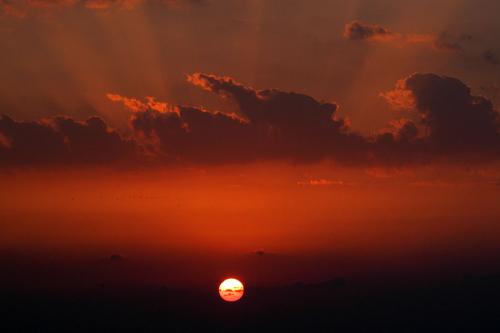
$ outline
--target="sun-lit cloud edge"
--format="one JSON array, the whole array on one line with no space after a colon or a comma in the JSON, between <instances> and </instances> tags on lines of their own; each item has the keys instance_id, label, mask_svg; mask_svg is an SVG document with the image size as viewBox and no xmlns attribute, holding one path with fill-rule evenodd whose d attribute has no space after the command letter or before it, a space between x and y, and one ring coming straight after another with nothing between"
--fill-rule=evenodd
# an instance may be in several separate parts
<instances>
[{"instance_id":1,"label":"sun-lit cloud edge","mask_svg":"<svg viewBox=\"0 0 500 333\"><path fill-rule=\"evenodd\" d=\"M261 161L288 161L292 163L314 163L327 160L344 165L407 165L428 163L441 160L473 163L497 161L500 148L499 117L491 102L484 97L472 95L470 88L458 79L432 74L415 73L397 82L395 89L380 94L392 107L410 109L414 116L412 119L402 118L392 120L386 128L368 135L355 132L343 118L337 115L338 104L319 100L307 95L275 89L258 90L244 85L229 77L194 72L186 78L188 82L216 95L233 100L239 108L239 114L230 114L192 106L174 106L148 95L144 99L123 96L113 91L105 94L109 101L121 104L129 113L130 134L126 136L113 129L97 116L81 122L64 116L28 122L17 121L6 115L0 117L0 159L2 166L79 164L148 163L228 164Z\"/></svg>"}]
</instances>

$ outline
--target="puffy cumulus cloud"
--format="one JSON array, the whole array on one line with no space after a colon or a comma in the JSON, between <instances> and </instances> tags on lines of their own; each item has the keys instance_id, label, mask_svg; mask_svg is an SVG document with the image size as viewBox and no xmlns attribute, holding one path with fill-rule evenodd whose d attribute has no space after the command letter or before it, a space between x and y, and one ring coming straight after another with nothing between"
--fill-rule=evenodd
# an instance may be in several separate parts
<instances>
[{"instance_id":1,"label":"puffy cumulus cloud","mask_svg":"<svg viewBox=\"0 0 500 333\"><path fill-rule=\"evenodd\" d=\"M72 157L79 162L97 163L118 161L124 159L128 159L132 157L135 147L131 141L125 140L115 131L110 129L103 120L97 117L92 117L83 122L79 122L66 117L54 117L51 121L54 128L62 135Z\"/></svg>"},{"instance_id":2,"label":"puffy cumulus cloud","mask_svg":"<svg viewBox=\"0 0 500 333\"><path fill-rule=\"evenodd\" d=\"M343 164L398 166L440 160L469 161L478 156L483 161L500 158L499 118L490 101L482 97L472 95L470 88L457 79L431 74L414 74L398 82L395 89L382 95L392 105L413 110L417 120L401 119L390 122L390 127L372 135L363 136L352 131L343 119L336 115L338 107L335 103L319 101L307 95L274 89L260 90L243 85L231 78L199 73L188 76L188 81L199 87L235 102L239 108L239 115L207 110L201 107L173 106L148 96L144 100L113 94L106 94L109 100L123 105L130 113L131 139L126 139L110 128L100 118L94 117L82 122L65 117L56 117L36 122L18 122L4 115L0 119L0 165L83 164L110 164L118 162L154 161L158 163L215 164L241 163L265 160L280 160L304 163L328 160ZM316 186L325 182L312 182Z\"/></svg>"},{"instance_id":3,"label":"puffy cumulus cloud","mask_svg":"<svg viewBox=\"0 0 500 333\"><path fill-rule=\"evenodd\" d=\"M227 77L221 77L199 73L188 76L189 82L224 97L233 99L239 107L241 113L259 133L263 136L267 146L274 150L274 154L301 160L314 160L336 155L339 160L344 158L351 160L362 151L366 142L361 136L350 131L345 120L337 117L335 113L338 108L336 104L328 102L320 102L309 96L292 92L286 92L274 89L268 90L257 90L242 85Z\"/></svg>"},{"instance_id":4,"label":"puffy cumulus cloud","mask_svg":"<svg viewBox=\"0 0 500 333\"><path fill-rule=\"evenodd\" d=\"M429 162L437 157L431 154L427 149L427 144L426 139L417 125L413 121L406 119L394 120L389 123L390 127L379 131L372 139L371 161L373 164L384 165L399 166L411 164L420 164Z\"/></svg>"},{"instance_id":5,"label":"puffy cumulus cloud","mask_svg":"<svg viewBox=\"0 0 500 333\"><path fill-rule=\"evenodd\" d=\"M428 150L441 154L491 154L498 158L500 152L499 115L494 109L492 103L484 97L472 95L470 88L458 79L434 74L426 74L416 73L399 82L394 90L383 95L389 102L399 107L403 106L414 109L419 116L419 124L424 128L425 134L424 139ZM415 129L411 129L412 134Z\"/></svg>"},{"instance_id":6,"label":"puffy cumulus cloud","mask_svg":"<svg viewBox=\"0 0 500 333\"><path fill-rule=\"evenodd\" d=\"M415 124L411 121L407 119L400 119L398 120L394 120L389 123L393 129L392 133L395 135L398 140L406 142L413 142L418 138L419 134L419 130Z\"/></svg>"},{"instance_id":7,"label":"puffy cumulus cloud","mask_svg":"<svg viewBox=\"0 0 500 333\"><path fill-rule=\"evenodd\" d=\"M292 92L284 92L276 89L268 90L256 90L252 88L246 87L236 82L231 78L205 74L201 73L196 73L188 76L188 81L195 85L224 97L233 98L238 105L242 113L253 123L269 127L284 134L288 134L293 131L297 134L304 131L308 131L312 127L320 131L327 130L331 130L339 132L347 128L343 120L334 118L334 114L338 107L336 104L327 102L319 102L309 96Z\"/></svg>"},{"instance_id":8,"label":"puffy cumulus cloud","mask_svg":"<svg viewBox=\"0 0 500 333\"><path fill-rule=\"evenodd\" d=\"M473 39L472 36L465 34L459 35L455 35L447 32L443 32L439 34L428 33L424 34L412 33L405 34L405 33L394 32L382 26L374 24L367 24L357 21L353 21L345 25L343 35L347 39L358 41L391 42L399 44L412 44L421 43L430 45L434 50L450 51L459 52L463 51L463 42Z\"/></svg>"},{"instance_id":9,"label":"puffy cumulus cloud","mask_svg":"<svg viewBox=\"0 0 500 333\"><path fill-rule=\"evenodd\" d=\"M365 138L350 131L344 120L335 116L337 104L318 101L306 95L276 90L257 90L243 85L230 78L198 73L188 76L188 81L195 85L224 97L233 99L239 107L239 115L206 110L202 108L184 106L170 107L167 103L159 102L150 97L143 100L112 94L107 95L110 100L124 105L126 109L133 112L130 123L138 140L143 144L147 151L163 160L173 160L190 162L223 163L277 159L304 162L332 159L352 164L356 160L366 159L366 150L369 144Z\"/></svg>"},{"instance_id":10,"label":"puffy cumulus cloud","mask_svg":"<svg viewBox=\"0 0 500 333\"><path fill-rule=\"evenodd\" d=\"M138 99L121 96L117 94L106 94L109 100L120 103L129 111L133 112L130 121L131 126L137 138L143 145L147 153L156 157L160 160L166 161L220 163L229 162L238 162L256 159L258 155L265 156L265 147L264 142L260 142L254 128L249 125L247 121L233 114L227 114L219 112L206 110L201 108L182 106L172 106L167 103L157 101L152 97L147 97L142 101Z\"/></svg>"},{"instance_id":11,"label":"puffy cumulus cloud","mask_svg":"<svg viewBox=\"0 0 500 333\"><path fill-rule=\"evenodd\" d=\"M106 124L98 117L92 117L82 122L65 117L56 117L40 121L26 122L16 121L4 114L0 119L0 136L3 142L0 146L0 161L2 166L21 165L31 166L38 165L71 164L103 164L133 159L135 148L133 142L124 139L116 132L108 128Z\"/></svg>"},{"instance_id":12,"label":"puffy cumulus cloud","mask_svg":"<svg viewBox=\"0 0 500 333\"><path fill-rule=\"evenodd\" d=\"M269 153L268 149L254 127L237 116L190 107L177 107L178 111L163 113L151 109L146 111L134 113L131 119L131 125L137 135L146 146L150 153L165 161L194 162L213 164L242 162L273 157Z\"/></svg>"},{"instance_id":13,"label":"puffy cumulus cloud","mask_svg":"<svg viewBox=\"0 0 500 333\"><path fill-rule=\"evenodd\" d=\"M338 107L335 103L319 101L307 95L273 89L259 90L240 84L232 78L200 73L188 75L188 81L194 85L225 98L233 99L239 109L239 116L184 106L172 107L151 98L142 101L117 95L107 95L111 100L122 103L128 110L133 111L131 125L137 137L147 142L150 151L157 155L174 160L216 163L227 163L258 160L283 159L298 162L311 162L325 159L348 164L382 164L399 165L451 158L466 160L472 156L492 157L500 151L498 114L486 98L472 95L469 87L457 79L430 74L415 74L397 82L395 89L381 95L393 106L416 110L417 120L401 119L390 122L390 127L370 136L363 136L350 130L345 120L336 116Z\"/></svg>"}]
</instances>

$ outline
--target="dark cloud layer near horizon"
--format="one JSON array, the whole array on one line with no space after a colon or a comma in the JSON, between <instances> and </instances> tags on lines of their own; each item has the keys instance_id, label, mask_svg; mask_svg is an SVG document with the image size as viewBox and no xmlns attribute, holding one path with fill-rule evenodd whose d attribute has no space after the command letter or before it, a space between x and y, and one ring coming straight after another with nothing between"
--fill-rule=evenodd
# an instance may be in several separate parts
<instances>
[{"instance_id":1,"label":"dark cloud layer near horizon","mask_svg":"<svg viewBox=\"0 0 500 333\"><path fill-rule=\"evenodd\" d=\"M82 122L66 117L55 117L41 121L23 122L16 121L4 114L0 119L0 161L2 166L36 166L60 164L77 166L115 163L119 161L129 161L133 158L135 146L133 142L120 136L117 132L109 129L102 119L96 117L92 117Z\"/></svg>"},{"instance_id":2,"label":"dark cloud layer near horizon","mask_svg":"<svg viewBox=\"0 0 500 333\"><path fill-rule=\"evenodd\" d=\"M381 95L392 105L412 110L418 120L400 120L392 123L394 129L381 131L375 135L362 135L351 130L347 121L337 115L338 104L319 101L307 95L274 89L258 90L242 85L231 78L199 73L187 76L190 83L222 97L233 100L239 108L239 115L211 111L198 107L185 106L171 107L150 97L146 103L117 95L107 95L113 102L122 102L131 113L130 124L133 135L127 137L110 128L101 118L94 117L82 122L66 117L58 117L32 122L17 121L5 115L0 118L0 162L2 166L71 165L104 165L120 163L169 162L212 164L220 164L278 160L306 163L328 160L344 164L383 164L398 165L448 159L467 161L472 160L498 160L500 149L499 118L490 101L483 97L472 95L470 88L458 79L432 74L414 74L398 82L395 89Z\"/></svg>"}]
</instances>

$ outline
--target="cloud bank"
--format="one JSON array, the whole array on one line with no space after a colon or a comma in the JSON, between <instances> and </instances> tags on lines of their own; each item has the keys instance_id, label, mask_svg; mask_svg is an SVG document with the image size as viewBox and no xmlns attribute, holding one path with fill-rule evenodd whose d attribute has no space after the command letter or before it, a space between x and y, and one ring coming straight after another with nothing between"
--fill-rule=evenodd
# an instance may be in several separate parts
<instances>
[{"instance_id":1,"label":"cloud bank","mask_svg":"<svg viewBox=\"0 0 500 333\"><path fill-rule=\"evenodd\" d=\"M471 89L458 79L447 77L443 77L433 74L414 74L398 83L396 89L382 95L392 104L400 107L413 108L418 113L420 120L419 124L424 128L427 134L425 140L431 150L443 154L475 153L486 152L497 153L499 145L499 116L488 99L480 96L471 95Z\"/></svg>"},{"instance_id":2,"label":"cloud bank","mask_svg":"<svg viewBox=\"0 0 500 333\"><path fill-rule=\"evenodd\" d=\"M92 117L82 122L65 117L56 117L40 121L26 122L18 122L3 114L0 118L0 162L2 166L20 166L67 165L89 165L115 163L121 161L129 161L135 158L135 146L133 142L122 137L106 125L103 120L97 117Z\"/></svg>"},{"instance_id":3,"label":"cloud bank","mask_svg":"<svg viewBox=\"0 0 500 333\"><path fill-rule=\"evenodd\" d=\"M342 164L361 165L400 165L441 160L466 161L498 161L500 154L499 115L493 108L492 103L484 97L472 95L470 88L458 79L432 74L417 73L399 81L394 89L380 95L393 107L412 110L414 119L401 119L392 121L390 130L382 130L373 135L362 135L353 131L346 120L337 115L338 104L319 101L307 95L275 89L259 90L240 84L232 78L200 73L188 75L188 82L220 97L232 99L240 109L238 115L219 112L191 106L173 106L149 96L142 100L111 93L106 94L109 100L123 105L130 113L131 137L125 137L109 127L100 118L94 117L82 122L65 117L59 117L33 122L19 122L7 116L0 117L0 162L2 166L57 164L87 164L142 163L146 161L155 163L220 164L281 160L296 163L309 163L327 160Z\"/></svg>"}]
</instances>

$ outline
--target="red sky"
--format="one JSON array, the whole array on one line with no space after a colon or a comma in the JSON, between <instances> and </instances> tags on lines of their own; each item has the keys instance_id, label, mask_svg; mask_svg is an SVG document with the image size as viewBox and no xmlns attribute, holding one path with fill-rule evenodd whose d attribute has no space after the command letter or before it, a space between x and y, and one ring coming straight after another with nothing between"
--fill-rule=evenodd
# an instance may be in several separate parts
<instances>
[{"instance_id":1,"label":"red sky","mask_svg":"<svg viewBox=\"0 0 500 333\"><path fill-rule=\"evenodd\" d=\"M489 0L392 1L328 1L198 0L158 1L0 0L0 183L0 246L3 251L34 253L65 253L69 256L105 257L117 252L126 257L161 256L180 258L251 256L262 250L265 256L338 257L383 263L388 267L402 267L412 261L436 265L462 257L472 265L498 253L500 209L500 141L497 93L500 56L498 12L500 4ZM339 267L318 270L303 268L309 277L343 272ZM344 271L364 270L352 263Z\"/></svg>"}]
</instances>

